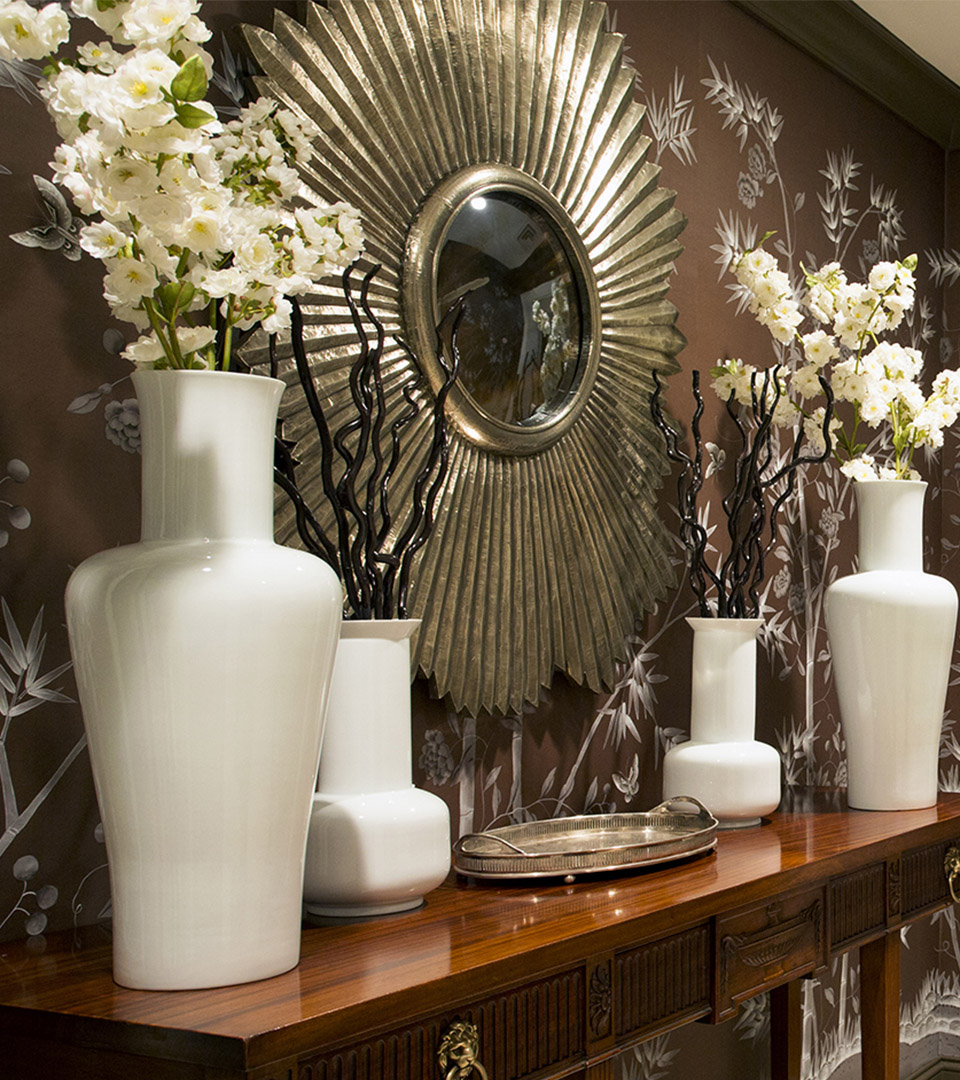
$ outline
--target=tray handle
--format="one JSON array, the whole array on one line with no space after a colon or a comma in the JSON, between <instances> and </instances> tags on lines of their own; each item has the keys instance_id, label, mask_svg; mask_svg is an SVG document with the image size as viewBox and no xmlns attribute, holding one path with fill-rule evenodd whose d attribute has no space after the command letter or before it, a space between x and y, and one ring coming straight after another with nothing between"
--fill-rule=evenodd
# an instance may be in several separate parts
<instances>
[{"instance_id":1,"label":"tray handle","mask_svg":"<svg viewBox=\"0 0 960 1080\"><path fill-rule=\"evenodd\" d=\"M466 834L459 839L454 846L455 851L461 851L469 856L470 853L466 846L473 840L492 840L503 845L514 853L524 857L531 857L530 853L507 840L490 832L474 833Z\"/></svg>"},{"instance_id":2,"label":"tray handle","mask_svg":"<svg viewBox=\"0 0 960 1080\"><path fill-rule=\"evenodd\" d=\"M698 798L688 795L677 795L665 800L660 804L649 811L650 814L666 813L671 812L681 812L673 809L674 805L678 803L685 803L695 805L698 809L696 818L707 818L715 821L716 819L712 813Z\"/></svg>"}]
</instances>

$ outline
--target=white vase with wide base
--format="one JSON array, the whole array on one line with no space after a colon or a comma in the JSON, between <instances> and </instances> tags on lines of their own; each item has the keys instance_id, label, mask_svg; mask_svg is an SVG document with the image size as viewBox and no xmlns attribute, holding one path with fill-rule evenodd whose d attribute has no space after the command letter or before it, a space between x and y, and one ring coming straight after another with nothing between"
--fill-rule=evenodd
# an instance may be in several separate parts
<instances>
[{"instance_id":1,"label":"white vase with wide base","mask_svg":"<svg viewBox=\"0 0 960 1080\"><path fill-rule=\"evenodd\" d=\"M116 981L129 988L162 990L210 987L266 978L290 969L299 962L303 860L327 691L338 639L342 598L337 576L322 560L273 543L273 438L282 382L250 375L196 371L148 371L134 374L142 425L142 540L103 552L78 565L67 586L66 604L69 635L107 850L113 906L113 968Z\"/></svg>"},{"instance_id":2,"label":"white vase with wide base","mask_svg":"<svg viewBox=\"0 0 960 1080\"><path fill-rule=\"evenodd\" d=\"M907 810L933 806L937 800L940 737L957 620L957 593L951 582L923 571L923 501L926 484L918 481L884 480L856 483L859 530L859 572L835 581L826 591L824 608L846 747L849 806L866 810Z\"/></svg>"},{"instance_id":3,"label":"white vase with wide base","mask_svg":"<svg viewBox=\"0 0 960 1080\"><path fill-rule=\"evenodd\" d=\"M722 829L754 825L779 805L781 762L776 749L755 739L756 679L756 637L763 620L756 619L687 618L694 632L692 668L691 740L669 749L664 758L663 793L665 799L689 794L699 799L716 816Z\"/></svg>"},{"instance_id":4,"label":"white vase with wide base","mask_svg":"<svg viewBox=\"0 0 960 1080\"><path fill-rule=\"evenodd\" d=\"M322 754L308 837L304 889L304 907L308 917L355 918L405 911L422 905L425 894L443 882L451 866L449 809L441 799L412 785L410 639L419 626L419 620L360 620L344 622L334 671Z\"/></svg>"}]
</instances>

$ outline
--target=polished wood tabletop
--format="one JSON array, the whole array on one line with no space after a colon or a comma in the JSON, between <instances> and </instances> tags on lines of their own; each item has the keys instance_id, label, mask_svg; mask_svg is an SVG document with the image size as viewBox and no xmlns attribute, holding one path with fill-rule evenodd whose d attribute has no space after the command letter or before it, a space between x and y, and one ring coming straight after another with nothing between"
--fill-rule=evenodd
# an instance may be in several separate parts
<instances>
[{"instance_id":1,"label":"polished wood tabletop","mask_svg":"<svg viewBox=\"0 0 960 1080\"><path fill-rule=\"evenodd\" d=\"M0 1034L52 1037L66 1043L82 1039L136 1054L169 1055L226 1069L251 1068L297 1053L302 1047L332 1045L383 1025L385 1016L418 1017L522 981L529 971L559 970L587 954L601 954L660 937L723 912L809 887L919 845L950 841L960 835L960 795L944 794L934 808L905 812L849 811L842 792L798 792L758 827L720 832L716 851L676 863L634 871L583 877L572 884L531 881L507 884L464 880L453 875L415 911L347 925L306 927L303 933L301 962L293 971L261 982L204 991L153 992L124 990L112 981L109 934L96 926L48 936L42 952L35 941L0 945Z\"/></svg>"}]
</instances>

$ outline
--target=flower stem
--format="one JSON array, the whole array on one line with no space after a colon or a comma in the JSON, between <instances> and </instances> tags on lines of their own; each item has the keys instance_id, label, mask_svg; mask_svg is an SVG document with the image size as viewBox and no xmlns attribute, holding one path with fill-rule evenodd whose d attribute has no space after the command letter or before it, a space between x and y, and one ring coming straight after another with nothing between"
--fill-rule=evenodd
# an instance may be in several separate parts
<instances>
[{"instance_id":1,"label":"flower stem","mask_svg":"<svg viewBox=\"0 0 960 1080\"><path fill-rule=\"evenodd\" d=\"M144 297L142 302L144 310L147 314L153 329L157 336L166 356L172 367L183 366L175 363L175 354L164 332L164 326L150 298Z\"/></svg>"}]
</instances>

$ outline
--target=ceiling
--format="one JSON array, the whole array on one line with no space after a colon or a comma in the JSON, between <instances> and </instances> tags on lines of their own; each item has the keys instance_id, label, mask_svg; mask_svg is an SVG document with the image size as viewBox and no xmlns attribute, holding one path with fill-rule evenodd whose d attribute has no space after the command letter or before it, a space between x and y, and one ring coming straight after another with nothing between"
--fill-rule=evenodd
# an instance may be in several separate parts
<instances>
[{"instance_id":1,"label":"ceiling","mask_svg":"<svg viewBox=\"0 0 960 1080\"><path fill-rule=\"evenodd\" d=\"M858 6L884 26L926 61L955 83L960 85L960 0L855 0Z\"/></svg>"}]
</instances>

